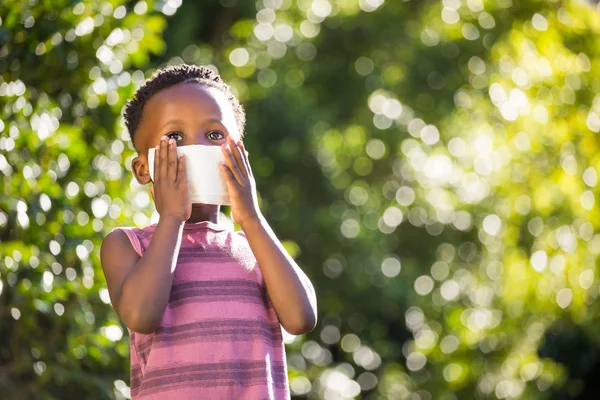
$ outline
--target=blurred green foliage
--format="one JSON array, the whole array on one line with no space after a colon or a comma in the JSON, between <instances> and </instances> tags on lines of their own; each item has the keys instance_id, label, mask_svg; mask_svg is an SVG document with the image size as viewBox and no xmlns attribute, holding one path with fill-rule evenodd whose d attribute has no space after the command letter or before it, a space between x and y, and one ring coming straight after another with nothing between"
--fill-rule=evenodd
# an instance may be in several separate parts
<instances>
[{"instance_id":1,"label":"blurred green foliage","mask_svg":"<svg viewBox=\"0 0 600 400\"><path fill-rule=\"evenodd\" d=\"M104 235L115 226L147 224L156 218L147 189L136 184L129 169L133 151L120 116L122 106L141 82L159 65L183 62L213 65L236 90L248 113L247 145L261 196L261 208L288 249L311 278L318 292L320 319L317 329L304 337L287 337L291 391L296 398L347 399L534 399L598 398L600 357L597 259L600 252L598 197L600 106L600 17L598 6L584 1L498 0L391 1L372 0L156 1L7 1L0 6L0 394L11 399L127 398L129 365L126 331L111 307L99 261L99 246Z\"/></svg>"}]
</instances>

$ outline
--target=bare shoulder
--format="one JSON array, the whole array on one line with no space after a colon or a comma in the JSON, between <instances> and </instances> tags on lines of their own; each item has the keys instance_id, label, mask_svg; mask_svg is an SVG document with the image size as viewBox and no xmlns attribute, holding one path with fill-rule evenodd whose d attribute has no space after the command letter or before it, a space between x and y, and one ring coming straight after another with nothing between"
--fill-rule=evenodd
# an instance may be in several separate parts
<instances>
[{"instance_id":1,"label":"bare shoulder","mask_svg":"<svg viewBox=\"0 0 600 400\"><path fill-rule=\"evenodd\" d=\"M101 260L104 260L106 258L112 258L113 255L118 255L122 256L128 253L136 255L139 258L127 236L121 229L115 229L108 234L104 239L101 246Z\"/></svg>"},{"instance_id":2,"label":"bare shoulder","mask_svg":"<svg viewBox=\"0 0 600 400\"><path fill-rule=\"evenodd\" d=\"M100 253L101 264L103 269L112 303L118 313L118 308L122 285L126 277L133 269L141 257L137 254L127 236L122 230L116 229L109 233L102 242Z\"/></svg>"}]
</instances>

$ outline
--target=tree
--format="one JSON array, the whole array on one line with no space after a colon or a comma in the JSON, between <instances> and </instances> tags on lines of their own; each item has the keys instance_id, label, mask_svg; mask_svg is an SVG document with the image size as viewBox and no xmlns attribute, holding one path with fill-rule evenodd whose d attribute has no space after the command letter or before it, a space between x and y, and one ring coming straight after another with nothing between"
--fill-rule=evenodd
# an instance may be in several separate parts
<instances>
[{"instance_id":1,"label":"tree","mask_svg":"<svg viewBox=\"0 0 600 400\"><path fill-rule=\"evenodd\" d=\"M321 323L313 333L289 343L288 356L292 393L300 398L439 399L592 397L597 389L594 372L598 361L597 260L600 238L597 234L597 153L600 125L599 14L590 4L573 1L424 2L264 0L254 9L251 3L222 0L220 4L200 2L156 4L166 18L155 12L140 20L127 4L125 17L154 26L122 67L150 71L170 61L212 64L231 83L248 110L248 132L245 139L257 178L263 212L317 287ZM21 338L35 326L61 327L61 316L44 317L35 307L39 302L56 303L56 287L65 287L64 315L82 315L66 328L89 352L80 359L69 358L67 363L97 377L106 394L122 387L127 368L125 339L115 347L105 337L118 338L118 321L106 301L97 254L99 240L112 226L147 223L151 208L146 190L131 183L126 167L133 152L117 119L122 103L143 74L140 70L131 74L133 82L118 90L118 101L111 105L112 90L102 93L114 73L104 63L100 43L94 51L82 45L79 63L89 60L79 77L90 89L75 91L81 85L67 72L60 90L72 89L81 102L98 106L72 118L71 143L83 143L71 153L62 148L44 159L42 139L27 151L41 164L37 167L12 148L24 149L39 128L20 128L20 135L2 143L3 199L2 258L2 337ZM29 392L60 397L59 362L46 358L45 382L32 380L30 346L46 351L35 339L25 339L0 351L1 360L11 360L10 382L36 382ZM28 88L43 88L63 112L76 107L60 103L61 96L47 89L53 82L24 80L35 66L21 54L16 68L1 74L6 82L19 78ZM58 182L42 185L53 206L47 212L40 191L32 195L21 182L52 161ZM53 279L54 289L46 294L43 265L52 267L54 259L64 268ZM70 208L72 222L79 220L79 209L96 216L75 231L62 223ZM38 247L38 268L21 267L31 260L33 246ZM59 175L63 151L71 164L64 178ZM60 277L69 267L79 272L73 282ZM77 390L92 391L90 383L77 379ZM8 132L19 118L2 116ZM96 315L94 323L84 322L88 309ZM2 112L18 114L13 107L6 102ZM165 20L164 43L157 37ZM75 190L74 180L84 192L71 197ZM57 133L69 127L62 118Z\"/></svg>"},{"instance_id":2,"label":"tree","mask_svg":"<svg viewBox=\"0 0 600 400\"><path fill-rule=\"evenodd\" d=\"M107 215L124 222L132 212L120 198L130 179L123 172L124 131L118 120L121 107L143 77L143 72L131 73L132 69L146 64L150 54L160 52L163 46L161 35L165 18L156 14L147 17L147 3L132 4L118 0L110 2L72 1L36 2L4 1L0 7L0 132L0 168L2 172L0 183L0 333L0 388L5 398L114 398L126 390L125 378L128 365L128 344L118 319L110 306L98 259L99 244L105 231L103 220Z\"/></svg>"}]
</instances>

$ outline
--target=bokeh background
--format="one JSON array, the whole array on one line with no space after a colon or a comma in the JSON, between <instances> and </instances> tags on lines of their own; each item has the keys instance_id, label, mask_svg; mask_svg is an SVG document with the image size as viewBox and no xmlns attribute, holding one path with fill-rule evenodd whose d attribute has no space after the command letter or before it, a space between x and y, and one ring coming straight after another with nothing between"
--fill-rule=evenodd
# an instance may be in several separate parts
<instances>
[{"instance_id":1,"label":"bokeh background","mask_svg":"<svg viewBox=\"0 0 600 400\"><path fill-rule=\"evenodd\" d=\"M257 181L262 212L316 287L319 303L319 324L312 333L299 337L286 336L291 390L295 399L600 399L600 309L598 304L600 236L598 169L600 162L600 5L588 0L268 0L248 1L2 0L0 8L0 394L3 399L129 399L128 336L111 307L98 255L103 236L115 226L144 226L156 218L148 191L131 178L130 162L134 152L121 117L123 104L156 67L183 62L212 65L233 87L248 111L246 143Z\"/></svg>"}]
</instances>

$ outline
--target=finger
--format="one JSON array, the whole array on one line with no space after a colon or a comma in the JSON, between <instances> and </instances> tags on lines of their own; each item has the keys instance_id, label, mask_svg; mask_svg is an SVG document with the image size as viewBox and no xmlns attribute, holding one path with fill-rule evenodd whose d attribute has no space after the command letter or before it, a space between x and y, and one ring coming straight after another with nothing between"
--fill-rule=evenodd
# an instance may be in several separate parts
<instances>
[{"instance_id":1,"label":"finger","mask_svg":"<svg viewBox=\"0 0 600 400\"><path fill-rule=\"evenodd\" d=\"M230 148L234 158L243 177L248 177L248 173L247 173L245 164L242 158L241 152L233 137L229 136L228 135L227 139Z\"/></svg>"},{"instance_id":2,"label":"finger","mask_svg":"<svg viewBox=\"0 0 600 400\"><path fill-rule=\"evenodd\" d=\"M187 172L185 164L185 155L183 154L179 157L178 161L177 170L177 177L176 182L187 184Z\"/></svg>"},{"instance_id":3,"label":"finger","mask_svg":"<svg viewBox=\"0 0 600 400\"><path fill-rule=\"evenodd\" d=\"M219 166L224 176L228 188L232 185L236 185L237 181L234 175L226 164L222 162L219 162Z\"/></svg>"},{"instance_id":4,"label":"finger","mask_svg":"<svg viewBox=\"0 0 600 400\"><path fill-rule=\"evenodd\" d=\"M166 178L167 178L168 165L167 156L167 143L166 136L162 136L160 144L159 157L159 174L161 179Z\"/></svg>"},{"instance_id":5,"label":"finger","mask_svg":"<svg viewBox=\"0 0 600 400\"><path fill-rule=\"evenodd\" d=\"M175 141L174 139L169 139L167 142L167 159L168 161L167 174L169 181L174 182L176 181L177 175L178 164L177 159L177 151Z\"/></svg>"},{"instance_id":6,"label":"finger","mask_svg":"<svg viewBox=\"0 0 600 400\"><path fill-rule=\"evenodd\" d=\"M253 177L253 174L250 165L249 161L248 154L242 141L240 139L237 143L238 147L239 145L241 155L247 172L247 176L252 177Z\"/></svg>"},{"instance_id":7,"label":"finger","mask_svg":"<svg viewBox=\"0 0 600 400\"><path fill-rule=\"evenodd\" d=\"M159 171L159 165L160 167L159 161L159 157L160 151L159 153L160 148L158 144L156 147L155 145L154 160L153 159L154 165L153 174L154 176L153 181L156 183L158 181Z\"/></svg>"},{"instance_id":8,"label":"finger","mask_svg":"<svg viewBox=\"0 0 600 400\"><path fill-rule=\"evenodd\" d=\"M244 180L244 178L237 164L237 162L233 156L230 148L227 142L222 146L222 150L225 156L225 163L229 169L232 173L235 180L241 185Z\"/></svg>"}]
</instances>

